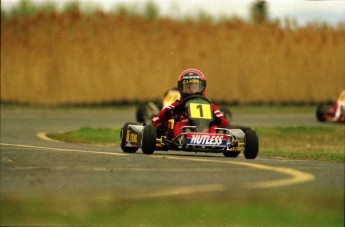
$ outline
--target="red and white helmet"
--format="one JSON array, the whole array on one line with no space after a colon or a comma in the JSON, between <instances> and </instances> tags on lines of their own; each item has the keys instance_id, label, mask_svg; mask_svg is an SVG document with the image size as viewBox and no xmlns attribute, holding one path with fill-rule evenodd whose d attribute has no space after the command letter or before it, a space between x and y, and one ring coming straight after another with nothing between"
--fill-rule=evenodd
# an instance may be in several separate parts
<instances>
[{"instance_id":1,"label":"red and white helmet","mask_svg":"<svg viewBox=\"0 0 345 227\"><path fill-rule=\"evenodd\" d=\"M190 95L200 95L204 96L205 95L206 87L206 79L202 72L196 69L187 69L181 73L178 79L178 90L179 90L182 97L182 98L186 98Z\"/></svg>"}]
</instances>

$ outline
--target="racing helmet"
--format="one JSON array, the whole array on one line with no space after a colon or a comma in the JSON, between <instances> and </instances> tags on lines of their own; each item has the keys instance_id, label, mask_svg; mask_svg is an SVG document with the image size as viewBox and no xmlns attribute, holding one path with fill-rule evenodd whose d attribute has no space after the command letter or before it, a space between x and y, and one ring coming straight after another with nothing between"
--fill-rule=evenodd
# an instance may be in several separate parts
<instances>
[{"instance_id":1,"label":"racing helmet","mask_svg":"<svg viewBox=\"0 0 345 227\"><path fill-rule=\"evenodd\" d=\"M204 96L205 95L206 87L206 79L202 72L196 69L187 69L181 73L178 79L178 90L179 90L182 97L182 98L186 98L190 95L200 95Z\"/></svg>"}]
</instances>

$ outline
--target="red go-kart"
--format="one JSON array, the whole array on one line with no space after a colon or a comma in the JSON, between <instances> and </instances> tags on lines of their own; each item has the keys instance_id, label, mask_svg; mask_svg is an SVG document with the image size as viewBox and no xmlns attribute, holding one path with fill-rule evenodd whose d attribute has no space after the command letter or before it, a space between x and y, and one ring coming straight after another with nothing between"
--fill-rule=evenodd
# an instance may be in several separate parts
<instances>
[{"instance_id":1,"label":"red go-kart","mask_svg":"<svg viewBox=\"0 0 345 227\"><path fill-rule=\"evenodd\" d=\"M184 99L180 104L185 106L187 115L185 116L189 121L189 125L182 127L179 135L171 139L166 135L157 136L156 128L151 124L140 125L136 123L129 122L124 124L120 133L121 139L121 148L126 153L135 153L140 147L144 154L152 154L157 150L165 150L163 151L173 150L191 152L223 153L224 157L237 157L242 151L246 159L255 159L259 151L259 142L258 137L255 131L250 129L245 132L240 129L216 128L214 132L210 132L210 126L214 119L213 113L211 109L211 102L203 96L197 95L193 95ZM170 127L174 127L174 119L170 119ZM174 128L168 128L169 131Z\"/></svg>"}]
</instances>

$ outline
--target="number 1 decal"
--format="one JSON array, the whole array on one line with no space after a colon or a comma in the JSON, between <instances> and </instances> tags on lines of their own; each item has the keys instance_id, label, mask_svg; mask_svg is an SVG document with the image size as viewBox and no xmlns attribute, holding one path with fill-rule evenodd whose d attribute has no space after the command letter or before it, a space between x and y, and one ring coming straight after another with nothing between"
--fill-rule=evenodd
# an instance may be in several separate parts
<instances>
[{"instance_id":1,"label":"number 1 decal","mask_svg":"<svg viewBox=\"0 0 345 227\"><path fill-rule=\"evenodd\" d=\"M203 118L203 111L202 106L200 103L198 106L197 104L197 109L201 110L200 111L200 117Z\"/></svg>"},{"instance_id":2,"label":"number 1 decal","mask_svg":"<svg viewBox=\"0 0 345 227\"><path fill-rule=\"evenodd\" d=\"M210 119L212 119L212 116L211 105L207 103L208 104L193 103L189 103L190 117L193 118Z\"/></svg>"}]
</instances>

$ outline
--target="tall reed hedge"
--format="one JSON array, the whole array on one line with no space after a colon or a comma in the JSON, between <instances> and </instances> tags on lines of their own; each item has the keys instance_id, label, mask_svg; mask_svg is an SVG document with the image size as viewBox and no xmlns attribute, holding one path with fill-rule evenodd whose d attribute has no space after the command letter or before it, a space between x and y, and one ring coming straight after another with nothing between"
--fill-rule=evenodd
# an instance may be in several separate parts
<instances>
[{"instance_id":1,"label":"tall reed hedge","mask_svg":"<svg viewBox=\"0 0 345 227\"><path fill-rule=\"evenodd\" d=\"M246 23L240 20L231 20L216 24L208 21L176 21L164 19L136 17L108 14L100 11L89 15L81 14L79 9L69 13L42 12L30 17L13 17L9 19L1 18L1 101L40 104L91 103L130 101L159 99L166 90L176 85L178 74L187 68L197 68L203 71L208 79L207 96L216 101L248 103L256 102L269 103L304 102L316 102L335 99L340 91L345 88L345 26L332 27L311 25L303 27L288 27L282 28L276 23L268 23L257 25Z\"/></svg>"}]
</instances>

